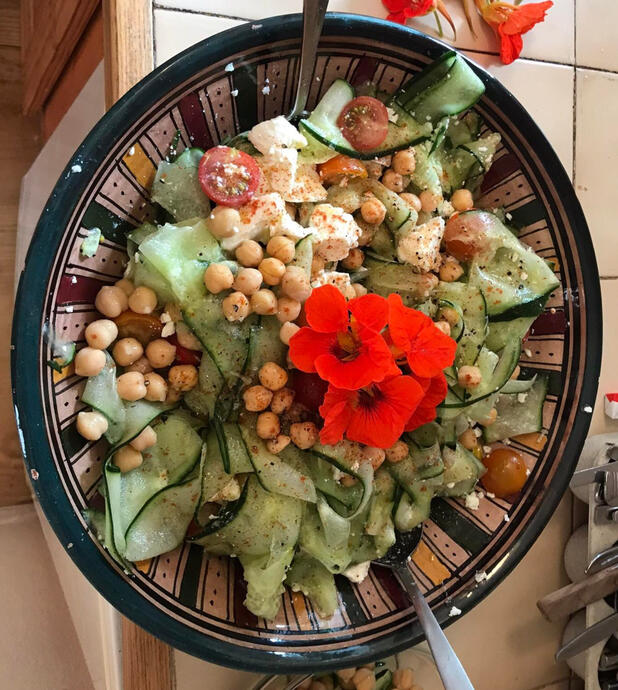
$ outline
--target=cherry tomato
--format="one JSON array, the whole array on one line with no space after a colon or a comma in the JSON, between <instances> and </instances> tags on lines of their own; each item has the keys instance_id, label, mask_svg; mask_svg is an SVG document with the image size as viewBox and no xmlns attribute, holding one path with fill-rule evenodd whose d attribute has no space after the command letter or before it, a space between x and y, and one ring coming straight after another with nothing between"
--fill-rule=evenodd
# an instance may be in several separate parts
<instances>
[{"instance_id":1,"label":"cherry tomato","mask_svg":"<svg viewBox=\"0 0 618 690\"><path fill-rule=\"evenodd\" d=\"M489 236L487 231L492 220L489 214L480 212L464 213L451 216L445 225L444 240L445 246L449 254L461 261L469 261L489 249Z\"/></svg>"},{"instance_id":2,"label":"cherry tomato","mask_svg":"<svg viewBox=\"0 0 618 690\"><path fill-rule=\"evenodd\" d=\"M338 183L344 176L351 177L366 178L368 175L367 170L361 162L353 158L340 154L326 162L318 165L317 167L320 178L323 182L332 183Z\"/></svg>"},{"instance_id":3,"label":"cherry tomato","mask_svg":"<svg viewBox=\"0 0 618 690\"><path fill-rule=\"evenodd\" d=\"M521 455L512 449L504 446L496 448L487 456L482 459L487 469L481 480L485 489L500 498L505 498L518 493L525 484L527 477L527 471L525 463Z\"/></svg>"},{"instance_id":4,"label":"cherry tomato","mask_svg":"<svg viewBox=\"0 0 618 690\"><path fill-rule=\"evenodd\" d=\"M200 364L202 356L202 352L200 351L188 349L180 345L175 334L165 338L176 347L176 353L175 362L179 364L190 364L196 366Z\"/></svg>"},{"instance_id":5,"label":"cherry tomato","mask_svg":"<svg viewBox=\"0 0 618 690\"><path fill-rule=\"evenodd\" d=\"M346 140L358 151L366 151L374 149L381 145L387 136L388 126L388 113L385 105L379 100L369 96L361 96L350 101L343 109L338 117L337 124Z\"/></svg>"},{"instance_id":6,"label":"cherry tomato","mask_svg":"<svg viewBox=\"0 0 618 690\"><path fill-rule=\"evenodd\" d=\"M207 151L201 159L198 168L198 179L205 194L214 202L221 205L237 208L245 204L254 196L260 180L260 170L255 160L248 154L242 151L225 146L217 146Z\"/></svg>"},{"instance_id":7,"label":"cherry tomato","mask_svg":"<svg viewBox=\"0 0 618 690\"><path fill-rule=\"evenodd\" d=\"M147 345L150 341L160 337L162 327L162 323L156 315L152 314L140 314L127 310L114 319L118 329L118 338L132 337L137 339L143 346Z\"/></svg>"},{"instance_id":8,"label":"cherry tomato","mask_svg":"<svg viewBox=\"0 0 618 690\"><path fill-rule=\"evenodd\" d=\"M290 381L288 385L295 391L295 401L300 403L311 411L317 412L324 399L328 387L328 383L320 378L317 374L307 373L296 370L290 371Z\"/></svg>"}]
</instances>

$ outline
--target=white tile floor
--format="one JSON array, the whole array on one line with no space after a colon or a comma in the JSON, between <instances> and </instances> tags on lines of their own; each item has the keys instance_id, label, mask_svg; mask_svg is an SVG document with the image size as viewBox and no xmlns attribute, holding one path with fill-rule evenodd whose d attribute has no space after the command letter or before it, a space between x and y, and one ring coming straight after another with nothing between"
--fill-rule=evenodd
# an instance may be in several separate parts
<instances>
[{"instance_id":1,"label":"white tile floor","mask_svg":"<svg viewBox=\"0 0 618 690\"><path fill-rule=\"evenodd\" d=\"M605 355L591 433L618 431L618 422L610 422L602 412L602 393L618 390L618 371L611 358L618 335L613 305L618 302L618 243L615 239L613 203L616 193L615 172L618 166L618 51L615 46L618 4L613 0L556 0L545 22L524 37L523 59L504 67L496 57L497 47L493 34L477 16L474 20L477 38L473 38L456 3L451 3L457 28L457 41L444 36L506 85L534 117L552 144L575 185L587 216L598 257L605 310ZM535 610L535 599L566 582L561 563L562 548L570 532L570 499L567 495L538 542L506 582L468 616L451 627L448 635L468 668L477 690L526 690L543 687L554 690L567 690L566 667L554 665L553 654L560 638L560 626L545 624ZM160 64L181 50L240 21L299 11L301 0L271 0L260 4L252 0L207 0L164 0L155 3L156 64ZM329 10L385 17L380 0L331 0ZM179 690L201 687L197 681L205 667L201 662L177 655ZM247 682L243 676L211 667L208 672L222 690L235 690ZM411 23L413 27L433 33L435 25L431 16ZM484 652L479 654L479 640L483 638Z\"/></svg>"}]
</instances>

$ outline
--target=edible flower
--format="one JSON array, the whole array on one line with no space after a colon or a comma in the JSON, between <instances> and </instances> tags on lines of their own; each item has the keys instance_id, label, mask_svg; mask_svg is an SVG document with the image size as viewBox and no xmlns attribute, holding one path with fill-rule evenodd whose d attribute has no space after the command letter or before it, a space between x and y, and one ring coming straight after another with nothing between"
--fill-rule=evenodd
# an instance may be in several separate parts
<instances>
[{"instance_id":1,"label":"edible flower","mask_svg":"<svg viewBox=\"0 0 618 690\"><path fill-rule=\"evenodd\" d=\"M432 12L438 12L447 20L456 35L455 26L447 10L443 0L382 0L383 4L389 12L387 19L394 22L406 25L407 19L415 17L423 16ZM442 35L439 21L438 23L440 35Z\"/></svg>"},{"instance_id":2,"label":"edible flower","mask_svg":"<svg viewBox=\"0 0 618 690\"><path fill-rule=\"evenodd\" d=\"M476 5L482 17L496 32L500 40L500 56L503 64L509 64L519 57L523 46L522 35L528 32L538 23L544 21L546 12L552 7L553 2L549 0L543 2L529 3L520 6L498 0L475 0Z\"/></svg>"},{"instance_id":3,"label":"edible flower","mask_svg":"<svg viewBox=\"0 0 618 690\"><path fill-rule=\"evenodd\" d=\"M423 390L423 396L418 405L409 418L405 426L405 431L412 431L417 428L434 420L437 416L436 409L439 404L443 401L447 394L448 386L444 373L440 372L438 375L429 379L416 379Z\"/></svg>"},{"instance_id":4,"label":"edible flower","mask_svg":"<svg viewBox=\"0 0 618 690\"><path fill-rule=\"evenodd\" d=\"M394 347L395 356L404 356L412 373L418 377L427 379L438 376L446 368L453 364L455 352L457 346L454 340L438 329L430 318L421 312L405 307L399 294L389 294L388 299L388 336Z\"/></svg>"},{"instance_id":5,"label":"edible flower","mask_svg":"<svg viewBox=\"0 0 618 690\"><path fill-rule=\"evenodd\" d=\"M339 290L331 285L324 285L313 290L305 305L305 313L308 326L300 329L290 340L289 355L294 365L302 371L310 373L317 372L320 377L339 389L356 390L400 373L394 361L390 350L381 333L386 324L388 316L388 305L386 299L374 294L365 295L347 302Z\"/></svg>"},{"instance_id":6,"label":"edible flower","mask_svg":"<svg viewBox=\"0 0 618 690\"><path fill-rule=\"evenodd\" d=\"M324 425L320 433L320 439L323 444L333 445L342 440L345 435L349 440L356 441L373 447L390 448L400 437L413 412L418 406L424 394L421 386L412 376L398 375L384 380L359 390L343 390L330 385L319 411L324 420Z\"/></svg>"}]
</instances>

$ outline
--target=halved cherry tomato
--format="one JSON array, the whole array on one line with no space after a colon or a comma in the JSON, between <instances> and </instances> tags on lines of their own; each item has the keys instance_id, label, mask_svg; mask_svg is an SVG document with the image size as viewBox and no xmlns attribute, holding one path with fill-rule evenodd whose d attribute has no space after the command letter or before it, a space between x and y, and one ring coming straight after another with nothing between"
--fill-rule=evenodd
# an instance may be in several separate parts
<instances>
[{"instance_id":1,"label":"halved cherry tomato","mask_svg":"<svg viewBox=\"0 0 618 690\"><path fill-rule=\"evenodd\" d=\"M444 242L447 252L460 261L468 261L487 251L490 245L489 232L490 223L493 222L489 214L480 212L462 213L451 216L445 225Z\"/></svg>"},{"instance_id":2,"label":"halved cherry tomato","mask_svg":"<svg viewBox=\"0 0 618 690\"><path fill-rule=\"evenodd\" d=\"M168 341L176 347L176 353L175 362L179 364L190 364L195 366L199 366L202 356L202 352L186 348L180 345L178 342L177 336L174 334L166 338Z\"/></svg>"},{"instance_id":3,"label":"halved cherry tomato","mask_svg":"<svg viewBox=\"0 0 618 690\"><path fill-rule=\"evenodd\" d=\"M316 412L324 400L324 397L328 387L328 383L320 378L317 374L307 373L296 370L290 371L290 381L288 385L295 391L295 401L300 403L311 411Z\"/></svg>"},{"instance_id":4,"label":"halved cherry tomato","mask_svg":"<svg viewBox=\"0 0 618 690\"><path fill-rule=\"evenodd\" d=\"M248 153L226 146L217 146L207 151L200 161L198 169L198 179L205 194L215 203L230 207L237 208L247 203L254 195L260 181L260 170L255 160Z\"/></svg>"},{"instance_id":5,"label":"halved cherry tomato","mask_svg":"<svg viewBox=\"0 0 618 690\"><path fill-rule=\"evenodd\" d=\"M364 165L359 161L353 158L340 154L326 162L318 165L317 168L321 181L329 183L337 183L345 176L351 177L366 178L368 174Z\"/></svg>"},{"instance_id":6,"label":"halved cherry tomato","mask_svg":"<svg viewBox=\"0 0 618 690\"><path fill-rule=\"evenodd\" d=\"M382 144L387 136L388 126L388 113L385 105L377 99L369 96L361 96L350 101L342 110L337 120L337 124L345 138L357 151L366 151L376 148Z\"/></svg>"},{"instance_id":7,"label":"halved cherry tomato","mask_svg":"<svg viewBox=\"0 0 618 690\"><path fill-rule=\"evenodd\" d=\"M483 458L483 462L487 469L481 480L485 489L500 498L505 498L518 493L524 485L528 476L525 463L521 455L514 450L505 446L495 448L488 456Z\"/></svg>"},{"instance_id":8,"label":"halved cherry tomato","mask_svg":"<svg viewBox=\"0 0 618 690\"><path fill-rule=\"evenodd\" d=\"M162 329L162 324L158 317L153 314L139 314L128 309L113 320L118 328L118 338L132 337L137 339L144 347L151 341L159 337Z\"/></svg>"}]
</instances>

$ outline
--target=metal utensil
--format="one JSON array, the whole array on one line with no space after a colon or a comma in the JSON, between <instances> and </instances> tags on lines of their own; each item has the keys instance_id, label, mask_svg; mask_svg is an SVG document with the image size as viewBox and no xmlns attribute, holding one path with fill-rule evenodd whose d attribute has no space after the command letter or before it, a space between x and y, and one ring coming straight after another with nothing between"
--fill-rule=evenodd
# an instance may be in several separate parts
<instances>
[{"instance_id":1,"label":"metal utensil","mask_svg":"<svg viewBox=\"0 0 618 690\"><path fill-rule=\"evenodd\" d=\"M597 554L592 558L585 571L586 575L591 575L611 566L618 565L618 545L615 545L604 550Z\"/></svg>"},{"instance_id":2,"label":"metal utensil","mask_svg":"<svg viewBox=\"0 0 618 690\"><path fill-rule=\"evenodd\" d=\"M408 564L422 537L422 525L409 532L397 533L397 541L389 550L386 555L373 562L391 569L396 573L409 596L414 607L424 632L442 681L446 690L475 690L469 678L422 594L409 568Z\"/></svg>"},{"instance_id":3,"label":"metal utensil","mask_svg":"<svg viewBox=\"0 0 618 690\"><path fill-rule=\"evenodd\" d=\"M614 634L618 629L618 613L614 613L589 627L560 648L555 656L556 661L559 662L576 655L597 643L602 641Z\"/></svg>"},{"instance_id":4,"label":"metal utensil","mask_svg":"<svg viewBox=\"0 0 618 690\"><path fill-rule=\"evenodd\" d=\"M318 45L329 0L303 0L303 32L299 76L294 106L287 119L291 121L302 117L305 113L305 109L309 94L316 58Z\"/></svg>"}]
</instances>

